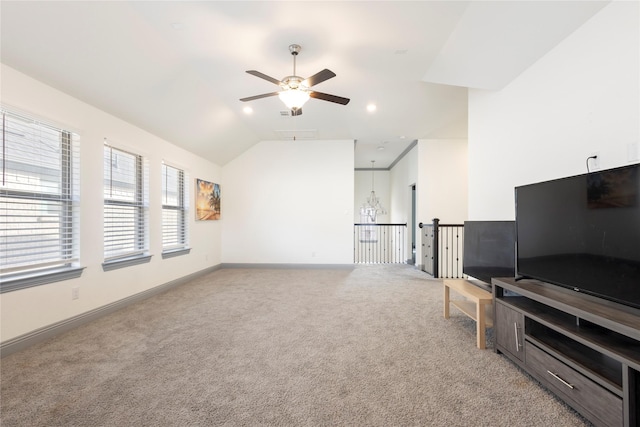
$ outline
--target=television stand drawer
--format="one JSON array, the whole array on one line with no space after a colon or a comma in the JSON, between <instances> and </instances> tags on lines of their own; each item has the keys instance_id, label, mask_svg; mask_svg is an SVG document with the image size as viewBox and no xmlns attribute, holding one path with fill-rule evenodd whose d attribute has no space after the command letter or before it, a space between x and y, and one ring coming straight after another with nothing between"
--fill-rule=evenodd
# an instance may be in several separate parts
<instances>
[{"instance_id":1,"label":"television stand drawer","mask_svg":"<svg viewBox=\"0 0 640 427\"><path fill-rule=\"evenodd\" d=\"M529 372L555 393L588 417L597 423L609 426L623 426L623 403L622 399L560 361L526 340L525 363ZM586 414L592 414L591 418Z\"/></svg>"}]
</instances>

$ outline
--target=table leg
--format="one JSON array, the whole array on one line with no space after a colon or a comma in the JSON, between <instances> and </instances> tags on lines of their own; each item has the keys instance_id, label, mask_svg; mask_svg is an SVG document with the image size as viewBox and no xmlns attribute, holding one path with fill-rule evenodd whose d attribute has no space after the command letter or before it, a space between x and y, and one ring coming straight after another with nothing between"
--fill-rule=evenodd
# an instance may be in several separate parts
<instances>
[{"instance_id":1,"label":"table leg","mask_svg":"<svg viewBox=\"0 0 640 427\"><path fill-rule=\"evenodd\" d=\"M444 285L444 317L445 319L449 319L450 315L449 316L450 296L450 290L448 286Z\"/></svg>"},{"instance_id":2,"label":"table leg","mask_svg":"<svg viewBox=\"0 0 640 427\"><path fill-rule=\"evenodd\" d=\"M486 346L485 339L485 305L478 302L476 305L476 318L477 334L476 332L477 338L477 347L480 349L485 349Z\"/></svg>"}]
</instances>

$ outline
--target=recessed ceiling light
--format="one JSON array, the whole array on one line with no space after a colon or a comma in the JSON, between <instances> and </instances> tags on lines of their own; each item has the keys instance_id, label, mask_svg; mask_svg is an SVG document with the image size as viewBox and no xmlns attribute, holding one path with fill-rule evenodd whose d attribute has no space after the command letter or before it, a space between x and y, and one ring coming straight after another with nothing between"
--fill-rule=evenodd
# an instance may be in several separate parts
<instances>
[{"instance_id":1,"label":"recessed ceiling light","mask_svg":"<svg viewBox=\"0 0 640 427\"><path fill-rule=\"evenodd\" d=\"M248 106L246 106L243 108L243 112L246 114L252 114L253 112L253 111L252 107Z\"/></svg>"},{"instance_id":2,"label":"recessed ceiling light","mask_svg":"<svg viewBox=\"0 0 640 427\"><path fill-rule=\"evenodd\" d=\"M381 151L385 150L385 147L383 146L379 146L378 145L377 150Z\"/></svg>"},{"instance_id":3,"label":"recessed ceiling light","mask_svg":"<svg viewBox=\"0 0 640 427\"><path fill-rule=\"evenodd\" d=\"M368 104L366 108L368 112L372 112L376 111L377 108L375 104L371 103L369 104Z\"/></svg>"}]
</instances>

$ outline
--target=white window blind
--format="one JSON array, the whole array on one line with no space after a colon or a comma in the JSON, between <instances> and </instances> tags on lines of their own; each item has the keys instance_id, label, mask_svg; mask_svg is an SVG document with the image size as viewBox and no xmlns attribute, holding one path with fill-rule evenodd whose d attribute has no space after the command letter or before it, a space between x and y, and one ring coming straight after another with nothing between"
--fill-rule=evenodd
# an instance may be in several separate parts
<instances>
[{"instance_id":1,"label":"white window blind","mask_svg":"<svg viewBox=\"0 0 640 427\"><path fill-rule=\"evenodd\" d=\"M148 251L147 226L148 222L147 173L148 168L142 156L124 151L105 145L104 150L104 253L105 261L112 261L120 259L146 255Z\"/></svg>"},{"instance_id":2,"label":"white window blind","mask_svg":"<svg viewBox=\"0 0 640 427\"><path fill-rule=\"evenodd\" d=\"M189 203L188 196L188 192L185 184L188 180L184 171L165 164L162 164L162 239L163 251L173 251L183 249L188 246L187 226L188 222L188 209Z\"/></svg>"},{"instance_id":3,"label":"white window blind","mask_svg":"<svg viewBox=\"0 0 640 427\"><path fill-rule=\"evenodd\" d=\"M76 134L9 112L0 110L1 118L0 175L0 266L1 282L14 274L31 273L56 268L77 266L78 257L79 156L79 138Z\"/></svg>"}]
</instances>

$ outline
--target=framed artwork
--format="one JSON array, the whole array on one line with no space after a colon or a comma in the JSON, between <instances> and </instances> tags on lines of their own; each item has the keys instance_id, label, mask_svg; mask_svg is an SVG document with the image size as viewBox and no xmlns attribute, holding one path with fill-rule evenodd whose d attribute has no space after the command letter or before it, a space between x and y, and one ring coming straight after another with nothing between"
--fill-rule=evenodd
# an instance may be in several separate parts
<instances>
[{"instance_id":1,"label":"framed artwork","mask_svg":"<svg viewBox=\"0 0 640 427\"><path fill-rule=\"evenodd\" d=\"M221 193L219 184L212 183L201 179L196 179L196 220L200 221L219 220L221 212Z\"/></svg>"}]
</instances>

